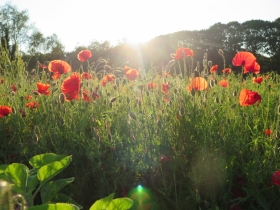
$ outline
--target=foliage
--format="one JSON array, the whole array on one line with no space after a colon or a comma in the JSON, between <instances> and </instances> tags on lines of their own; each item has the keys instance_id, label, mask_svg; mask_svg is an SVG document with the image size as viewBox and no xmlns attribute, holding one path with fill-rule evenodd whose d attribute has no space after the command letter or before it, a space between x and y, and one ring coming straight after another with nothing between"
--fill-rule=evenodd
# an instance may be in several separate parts
<instances>
[{"instance_id":1,"label":"foliage","mask_svg":"<svg viewBox=\"0 0 280 210\"><path fill-rule=\"evenodd\" d=\"M16 205L20 204L23 206L27 205L31 209L37 209L60 208L59 205L67 205L65 204L48 204L55 201L57 202L74 203L66 207L72 209L80 209L81 207L74 201L69 197L63 194L60 194L61 189L74 181L74 178L62 179L51 181L57 175L68 166L72 159L72 156L58 155L51 153L47 153L45 154L37 155L33 157L29 160L29 164L33 167L30 169L23 164L18 163L14 163L7 165L0 165L1 170L0 173L0 179L1 179L9 183L10 188L13 194L19 194L23 196L27 203L22 202ZM35 197L40 194L41 200L42 205L37 205L33 208Z\"/></svg>"}]
</instances>

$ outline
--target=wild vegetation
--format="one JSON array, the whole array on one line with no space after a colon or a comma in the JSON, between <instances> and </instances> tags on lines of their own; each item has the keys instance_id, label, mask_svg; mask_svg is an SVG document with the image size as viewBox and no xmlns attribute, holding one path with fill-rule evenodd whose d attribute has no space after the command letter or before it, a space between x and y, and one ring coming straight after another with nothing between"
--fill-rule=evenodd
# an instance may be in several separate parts
<instances>
[{"instance_id":1,"label":"wild vegetation","mask_svg":"<svg viewBox=\"0 0 280 210\"><path fill-rule=\"evenodd\" d=\"M12 169L16 166L23 169L34 167L34 162L29 159L44 154L57 154L61 158L72 158L60 173L55 174L58 180L74 177L70 184L60 189L62 194L69 196L85 209L89 209L95 201L101 198L109 199L127 197L133 200L132 209L280 209L279 194L280 177L279 164L279 119L280 115L279 78L276 69L270 68L277 59L279 48L268 59L256 53L272 53L272 51L247 51L248 46L245 41L230 50L224 46L223 37L214 28L223 28L224 24L216 24L206 43L206 36L198 42L193 39L184 41L170 40L159 37L149 43L158 43L141 52L143 61L147 58L149 65L146 69L134 62L127 63L127 50L122 55L117 49L128 45L124 44L102 51L104 56L116 50L115 66L105 58L100 58L94 50L82 47L75 50L70 57L55 57L53 53L23 55L18 50L12 51L6 39L2 44L0 50L0 150L0 177L13 176ZM42 204L47 199L48 204L56 202L51 195L38 193L42 183L37 182L32 185L35 191L27 189L33 195L25 198L29 206ZM21 181L5 179L12 184L24 186ZM129 56L138 57L137 51L129 51ZM267 38L274 37L275 47L279 44L278 38L272 35ZM32 58L36 58L34 65L29 69ZM213 45L221 39L223 45ZM206 30L192 33L207 34ZM279 19L270 24L279 24ZM263 71L263 62L268 71ZM51 176L46 181L53 181Z\"/></svg>"}]
</instances>

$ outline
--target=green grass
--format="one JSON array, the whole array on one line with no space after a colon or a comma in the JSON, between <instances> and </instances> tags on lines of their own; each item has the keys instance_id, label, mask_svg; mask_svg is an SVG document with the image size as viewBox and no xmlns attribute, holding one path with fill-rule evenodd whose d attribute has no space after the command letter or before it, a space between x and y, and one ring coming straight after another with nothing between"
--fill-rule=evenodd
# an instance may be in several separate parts
<instances>
[{"instance_id":1,"label":"green grass","mask_svg":"<svg viewBox=\"0 0 280 210\"><path fill-rule=\"evenodd\" d=\"M73 160L68 169L62 173L61 177L75 176L74 184L66 188L66 193L87 209L93 202L114 192L116 197L122 197L122 192L132 190L140 184L149 190L153 203L153 209L229 209L230 204L238 203L243 209L280 209L279 194L279 187L272 184L270 180L271 174L280 168L279 155L279 75L272 73L259 85L252 82L252 75L249 75L243 85L240 84L241 74L231 74L227 75L230 85L227 89L217 85L212 88L191 94L186 89L190 79L177 75L162 78L152 69L139 72L140 76L133 82L127 80L119 68L106 71L117 75L117 82L110 82L104 87L99 84L103 73L96 74L96 64L87 64L87 67L73 70L56 81L52 79L49 71L37 68L33 74L27 72L25 63L18 56L15 61L11 61L4 54L0 57L1 71L0 78L4 78L4 84L0 84L0 105L7 105L13 107L13 113L0 119L0 164L15 162L27 163L31 156L48 152L52 152L57 154L72 155ZM82 81L82 88L94 90L98 87L99 99L88 103L82 99L61 103L59 98L61 83L74 71L80 72L87 71L93 74L94 78ZM247 107L240 106L238 99L239 91L244 88L256 91L263 97L259 106L254 105ZM51 96L34 95L33 91L37 89L36 82L50 83ZM32 101L38 101L41 105L34 109L27 109L24 95L33 95ZM163 82L168 82L171 87L167 96L170 101L165 103L160 87ZM152 81L158 83L158 89L147 90L146 85ZM15 94L11 93L10 84L15 84L18 89ZM264 129L272 129L271 136L264 135ZM170 161L159 161L163 155L170 157ZM237 189L243 195L238 198L233 196ZM25 110L26 118L21 116L19 109ZM224 75L215 75L217 81L223 79ZM15 159L11 160L10 155L16 155ZM115 101L110 103L112 97L116 97ZM178 68L175 63L171 68ZM267 188L267 182L272 186ZM189 66L185 65L181 70Z\"/></svg>"}]
</instances>

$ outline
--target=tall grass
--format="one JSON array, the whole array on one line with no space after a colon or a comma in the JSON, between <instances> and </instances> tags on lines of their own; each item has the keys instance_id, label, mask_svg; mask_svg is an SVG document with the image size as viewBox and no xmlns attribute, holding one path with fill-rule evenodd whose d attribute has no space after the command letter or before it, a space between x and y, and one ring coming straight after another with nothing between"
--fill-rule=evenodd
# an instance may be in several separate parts
<instances>
[{"instance_id":1,"label":"tall grass","mask_svg":"<svg viewBox=\"0 0 280 210\"><path fill-rule=\"evenodd\" d=\"M93 79L82 81L82 89L98 90L99 98L89 103L81 99L62 103L60 99L62 81L72 73L68 73L55 82L48 71L37 68L32 72L27 72L26 65L19 56L12 62L1 48L0 64L1 68L1 78L5 80L0 86L0 105L10 105L13 109L13 113L0 119L0 149L0 163L21 162L25 163L34 155L49 152L73 156L73 161L66 174L75 177L75 182L68 189L67 193L86 208L96 200L115 192L120 197L124 191L132 190L139 184L151 190L154 209L229 209L231 205L238 204L245 209L280 209L279 197L279 187L273 185L270 180L271 174L279 168L279 75L272 73L259 85L252 82L252 75L247 76L246 80L240 85L241 74L230 74L226 77L231 85L225 89L218 84L206 90L191 93L186 90L189 80L189 73L170 76L160 76L153 69L139 72L140 76L133 82L127 80L119 69L104 68L104 72L97 73L96 69L107 64L104 60L93 64L88 63L86 67L74 70L80 73L87 71L94 75ZM262 98L261 104L244 107L240 106L238 99L239 91L244 88L251 89L258 92ZM37 95L32 92L37 89L36 82L51 84L51 96ZM100 78L105 73L115 73L117 80L104 86L100 86ZM25 95L32 95L32 100L40 103L39 107L32 109L26 107ZM180 67L180 71L193 72L192 61ZM161 90L160 84L168 82L171 88L166 96ZM145 87L149 81L159 84L157 89L149 90ZM13 94L9 85L15 84L18 90ZM271 129L273 133L269 136L264 134L264 129ZM214 75L218 82L226 75ZM20 110L26 111L26 117L22 117ZM208 84L213 76L208 75ZM177 63L170 68L178 68ZM165 156L170 159L160 158Z\"/></svg>"}]
</instances>

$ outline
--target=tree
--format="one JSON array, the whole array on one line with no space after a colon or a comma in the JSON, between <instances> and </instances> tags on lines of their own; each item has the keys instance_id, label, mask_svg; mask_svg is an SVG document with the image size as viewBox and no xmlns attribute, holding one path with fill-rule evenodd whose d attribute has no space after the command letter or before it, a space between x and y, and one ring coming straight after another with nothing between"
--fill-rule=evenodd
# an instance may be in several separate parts
<instances>
[{"instance_id":1,"label":"tree","mask_svg":"<svg viewBox=\"0 0 280 210\"><path fill-rule=\"evenodd\" d=\"M34 29L34 25L30 23L29 22L29 18L27 10L21 11L19 11L17 7L13 5L9 2L4 5L4 6L0 7L0 33L1 35L7 31L8 31L9 37L10 42L11 40L11 45L17 44L17 45L21 46L25 44L26 44L29 39L29 35L32 31Z\"/></svg>"}]
</instances>

